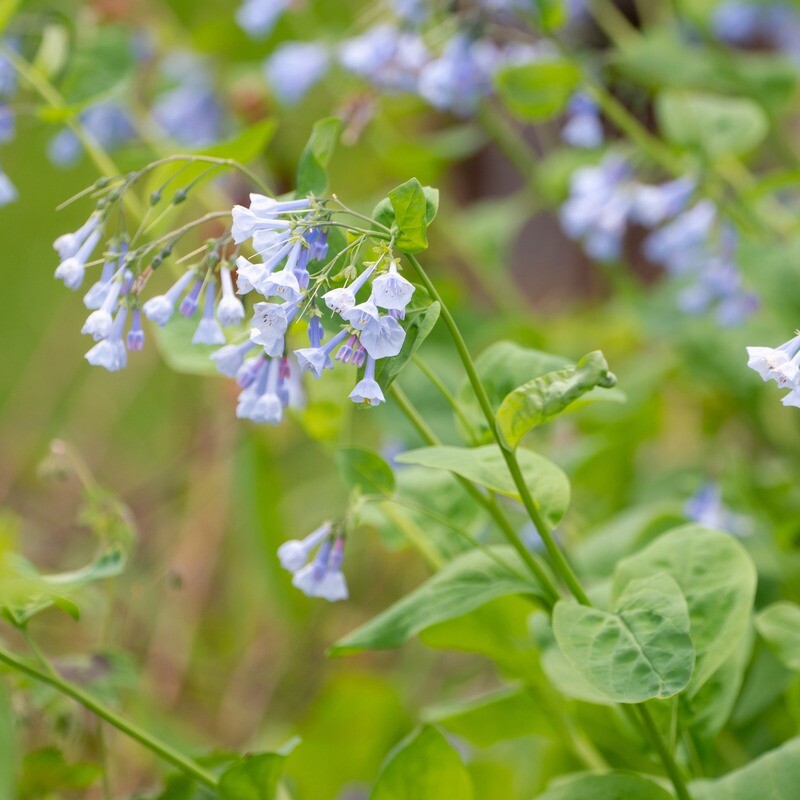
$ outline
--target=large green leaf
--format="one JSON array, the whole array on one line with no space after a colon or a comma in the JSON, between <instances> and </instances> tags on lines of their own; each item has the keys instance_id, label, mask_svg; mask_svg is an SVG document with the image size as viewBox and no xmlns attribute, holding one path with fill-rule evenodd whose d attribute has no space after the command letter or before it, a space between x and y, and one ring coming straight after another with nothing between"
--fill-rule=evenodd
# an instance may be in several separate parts
<instances>
[{"instance_id":1,"label":"large green leaf","mask_svg":"<svg viewBox=\"0 0 800 800\"><path fill-rule=\"evenodd\" d=\"M182 315L177 315L163 327L151 326L159 352L169 367L176 372L194 375L218 375L216 367L211 358L212 353L220 348L215 345L196 345L191 342L197 326L196 320L186 318Z\"/></svg>"},{"instance_id":2,"label":"large green leaf","mask_svg":"<svg viewBox=\"0 0 800 800\"><path fill-rule=\"evenodd\" d=\"M513 65L500 70L496 78L496 84L500 95L511 111L522 119L530 121L538 121L551 118L563 110L572 94L580 84L581 76L579 68L569 61L562 59L551 59L520 65Z\"/></svg>"},{"instance_id":3,"label":"large green leaf","mask_svg":"<svg viewBox=\"0 0 800 800\"><path fill-rule=\"evenodd\" d=\"M506 446L514 450L528 431L559 414L569 405L580 397L596 387L610 388L616 384L616 377L609 371L607 363L601 351L594 351L583 357L576 365L547 373L530 381L515 389L504 398L497 412L497 426Z\"/></svg>"},{"instance_id":4,"label":"large green leaf","mask_svg":"<svg viewBox=\"0 0 800 800\"><path fill-rule=\"evenodd\" d=\"M660 128L668 140L682 146L697 149L712 158L747 153L763 141L769 131L769 123L766 113L756 102L747 98L728 97L696 92L682 92L669 90L659 94L656 99L656 113Z\"/></svg>"},{"instance_id":5,"label":"large green leaf","mask_svg":"<svg viewBox=\"0 0 800 800\"><path fill-rule=\"evenodd\" d=\"M792 602L786 601L779 601L767 607L758 614L755 621L756 627L759 633L767 642L778 658L785 666L794 671L800 671L800 606Z\"/></svg>"},{"instance_id":6,"label":"large green leaf","mask_svg":"<svg viewBox=\"0 0 800 800\"><path fill-rule=\"evenodd\" d=\"M405 326L406 334L400 354L393 358L381 359L376 368L376 380L385 391L413 357L435 326L440 314L440 302L433 302L425 310L410 317Z\"/></svg>"},{"instance_id":7,"label":"large green leaf","mask_svg":"<svg viewBox=\"0 0 800 800\"><path fill-rule=\"evenodd\" d=\"M243 758L227 768L220 778L219 785L220 800L275 800L285 761L285 755L278 753L264 753Z\"/></svg>"},{"instance_id":8,"label":"large green leaf","mask_svg":"<svg viewBox=\"0 0 800 800\"><path fill-rule=\"evenodd\" d=\"M469 775L457 752L436 728L425 726L398 745L389 755L370 794L370 800L443 800L447 797L462 800L473 800L473 790Z\"/></svg>"},{"instance_id":9,"label":"large green leaf","mask_svg":"<svg viewBox=\"0 0 800 800\"><path fill-rule=\"evenodd\" d=\"M491 555L483 550L472 550L451 561L438 573L388 609L336 643L328 652L334 656L348 655L365 650L388 649L400 646L416 634L435 624L464 615L495 598L516 594L538 597L541 591L534 579L526 574L521 559L510 546L496 546L487 548Z\"/></svg>"},{"instance_id":10,"label":"large green leaf","mask_svg":"<svg viewBox=\"0 0 800 800\"><path fill-rule=\"evenodd\" d=\"M519 500L519 493L509 472L500 448L494 445L486 445L475 448L466 448L451 446L428 447L405 452L395 458L400 463L415 464L435 469L443 469L468 479L493 491ZM524 449L518 452L517 456L526 484L547 521L554 526L562 519L569 505L570 487L566 475L554 464L540 455Z\"/></svg>"},{"instance_id":11,"label":"large green leaf","mask_svg":"<svg viewBox=\"0 0 800 800\"><path fill-rule=\"evenodd\" d=\"M665 573L644 579L630 581L618 597L611 612L578 604L572 601L559 601L554 608L553 629L556 640L564 656L580 675L611 700L623 703L636 703L655 698L663 699L675 695L688 685L694 665L694 650L689 633L690 624L686 603L676 582Z\"/></svg>"},{"instance_id":12,"label":"large green leaf","mask_svg":"<svg viewBox=\"0 0 800 800\"><path fill-rule=\"evenodd\" d=\"M310 194L321 195L325 193L328 187L327 167L338 139L341 123L339 119L332 117L319 120L314 124L311 135L307 144L301 155L298 167L296 183L296 194L299 198Z\"/></svg>"},{"instance_id":13,"label":"large green leaf","mask_svg":"<svg viewBox=\"0 0 800 800\"><path fill-rule=\"evenodd\" d=\"M359 488L362 493L392 495L395 487L394 474L391 468L383 458L368 450L357 447L345 447L339 449L336 454L336 465L342 479L351 489Z\"/></svg>"},{"instance_id":14,"label":"large green leaf","mask_svg":"<svg viewBox=\"0 0 800 800\"><path fill-rule=\"evenodd\" d=\"M502 689L467 701L459 701L430 709L425 713L425 718L480 747L487 747L501 741L532 735L556 738L557 735L550 718L542 706L541 699L534 689L527 687Z\"/></svg>"},{"instance_id":15,"label":"large green leaf","mask_svg":"<svg viewBox=\"0 0 800 800\"><path fill-rule=\"evenodd\" d=\"M650 779L630 773L619 772L600 775L583 775L566 781L538 796L535 800L672 800L672 795Z\"/></svg>"},{"instance_id":16,"label":"large green leaf","mask_svg":"<svg viewBox=\"0 0 800 800\"><path fill-rule=\"evenodd\" d=\"M770 800L796 800L798 788L800 784L800 738L794 738L780 747L767 753L744 767L715 780L703 780L692 783L689 788L693 800L753 800L758 797Z\"/></svg>"},{"instance_id":17,"label":"large green leaf","mask_svg":"<svg viewBox=\"0 0 800 800\"><path fill-rule=\"evenodd\" d=\"M620 562L615 573L613 593L619 595L630 581L666 572L678 583L687 601L691 623L691 634L696 652L696 663L690 692L696 691L722 664L733 653L749 626L756 585L756 572L750 557L740 543L728 534L710 530L697 525L686 525L663 534L642 551Z\"/></svg>"},{"instance_id":18,"label":"large green leaf","mask_svg":"<svg viewBox=\"0 0 800 800\"><path fill-rule=\"evenodd\" d=\"M390 191L388 195L394 214L397 231L395 242L398 249L412 254L427 249L427 202L422 185L416 178L412 179Z\"/></svg>"}]
</instances>

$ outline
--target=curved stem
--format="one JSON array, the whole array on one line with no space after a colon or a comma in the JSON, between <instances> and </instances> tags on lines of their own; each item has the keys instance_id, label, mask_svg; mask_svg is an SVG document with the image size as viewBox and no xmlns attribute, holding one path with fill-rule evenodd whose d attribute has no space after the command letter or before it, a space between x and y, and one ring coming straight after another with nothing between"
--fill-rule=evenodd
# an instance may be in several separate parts
<instances>
[{"instance_id":1,"label":"curved stem","mask_svg":"<svg viewBox=\"0 0 800 800\"><path fill-rule=\"evenodd\" d=\"M126 719L84 690L66 681L53 670L49 672L43 671L27 663L9 651L0 647L0 662L38 681L50 685L66 696L74 700L181 771L208 787L215 788L218 784L217 778L193 760Z\"/></svg>"},{"instance_id":2,"label":"curved stem","mask_svg":"<svg viewBox=\"0 0 800 800\"><path fill-rule=\"evenodd\" d=\"M679 768L662 737L648 708L643 704L638 706L640 716L646 730L666 770L680 800L692 800L692 799Z\"/></svg>"},{"instance_id":3,"label":"curved stem","mask_svg":"<svg viewBox=\"0 0 800 800\"><path fill-rule=\"evenodd\" d=\"M544 598L549 611L559 598L559 594L550 577L526 546L493 498L485 494L468 480L458 475L454 475L461 486L466 490L470 497L484 507L500 530L540 584L546 596ZM423 439L430 445L435 446L441 444L440 440L395 381L389 390L398 406L405 414Z\"/></svg>"}]
</instances>

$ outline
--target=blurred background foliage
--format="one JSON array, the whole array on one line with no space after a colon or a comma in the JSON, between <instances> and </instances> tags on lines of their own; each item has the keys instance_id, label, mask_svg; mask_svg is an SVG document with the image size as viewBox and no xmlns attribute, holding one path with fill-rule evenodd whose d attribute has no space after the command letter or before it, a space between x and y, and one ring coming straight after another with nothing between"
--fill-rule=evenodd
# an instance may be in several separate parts
<instances>
[{"instance_id":1,"label":"blurred background foliage","mask_svg":"<svg viewBox=\"0 0 800 800\"><path fill-rule=\"evenodd\" d=\"M1 162L21 193L19 201L0 209L3 265L0 365L0 502L5 533L42 572L70 569L91 559L92 539L81 511L86 499L72 462L53 470L51 440L69 441L99 483L129 506L137 537L124 576L92 589L77 622L53 608L33 622L37 637L57 663L171 740L201 751L275 748L297 733L303 741L287 761L287 777L297 800L361 797L391 747L450 698L469 697L501 685L495 669L483 656L410 644L397 651L326 660L324 649L422 581L430 571L409 541L409 524L448 556L461 547L448 530L401 508L376 517L349 546L347 570L352 600L332 606L308 600L293 589L274 556L280 542L305 533L348 501L334 462L336 445L359 443L390 454L420 442L392 405L365 413L330 392L281 428L261 428L234 420L235 392L227 380L175 373L151 345L121 374L92 369L84 362L83 307L52 278L54 238L85 220L86 205L56 206L95 181L98 172L86 156L66 170L55 167L43 156L61 120L26 89L15 138L0 151ZM62 91L80 93L94 80L143 104L159 79L151 63L125 58L133 40L163 56L188 49L204 58L223 110L220 138L227 139L256 121L274 121L274 134L252 161L279 192L291 190L296 164L314 120L334 113L344 118L344 135L331 165L331 187L352 206L367 211L393 186L413 175L443 192L426 259L476 353L499 338L576 359L591 349L603 349L627 401L587 406L533 433L529 443L565 468L573 483L571 511L559 531L584 575L601 574L631 548L686 515L684 503L708 481L718 482L727 507L748 520L743 542L760 568L759 604L781 597L798 600L799 418L745 367L744 345L785 341L800 319L800 284L795 280L800 241L797 226L777 238L761 231L741 232L737 262L762 301L760 310L739 327L720 328L709 315L693 317L675 309L673 284L640 254L641 230L628 231L625 265L593 265L560 230L554 208L567 197L570 172L598 155L569 149L557 139L561 119L516 128L533 149L539 189L535 196L503 148L489 119L449 117L406 95L382 97L351 76L320 82L299 106L281 107L265 85L259 63L280 43L292 39L339 41L382 15L380 3L298 2L267 38L256 42L237 26L230 3L219 0L96 0L80 3L31 0L20 4L8 28L47 63ZM566 32L569 45L595 59L613 93L652 131L654 92L672 86L755 97L770 119L766 147L715 166L733 172L744 162L756 176L742 191L754 206L771 190L794 215L798 157L785 161L774 139L798 147L797 61L758 37L738 51L708 37L716 2L598 3L606 15L581 14ZM161 769L140 749L48 690L32 688L14 696L25 760L21 798L102 797L97 762L107 751L116 797L155 787ZM482 799L528 798L572 759L560 743L524 726L513 738L461 727L448 723L476 752L469 765ZM733 718L751 756L797 729L800 705L779 700L793 678L762 645ZM456 441L450 410L413 364L400 381L445 440ZM148 137L111 155L122 170L182 148L163 136ZM438 330L426 343L425 359L454 392L460 376L445 336ZM486 523L446 478L435 495L441 514L462 515L479 532ZM396 477L409 498L430 490L430 478L406 467ZM768 709L766 728L744 733L754 709ZM237 202L245 198L245 184L233 179L222 186ZM691 49L676 44L676 31L690 30ZM623 30L622 47L608 36L616 23ZM602 719L602 711L586 705L582 713Z\"/></svg>"}]
</instances>

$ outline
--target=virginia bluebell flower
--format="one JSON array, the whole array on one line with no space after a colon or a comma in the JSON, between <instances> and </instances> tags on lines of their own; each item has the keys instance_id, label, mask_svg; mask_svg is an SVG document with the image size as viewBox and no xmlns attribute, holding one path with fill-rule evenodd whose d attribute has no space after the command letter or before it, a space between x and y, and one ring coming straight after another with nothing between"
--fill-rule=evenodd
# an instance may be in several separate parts
<instances>
[{"instance_id":1,"label":"virginia bluebell flower","mask_svg":"<svg viewBox=\"0 0 800 800\"><path fill-rule=\"evenodd\" d=\"M106 255L100 277L89 289L84 296L83 301L87 309L95 310L100 308L112 286L112 278L122 269L125 256L128 250L127 244L123 242L118 249L114 244L109 249Z\"/></svg>"},{"instance_id":2,"label":"virginia bluebell flower","mask_svg":"<svg viewBox=\"0 0 800 800\"><path fill-rule=\"evenodd\" d=\"M414 25L418 25L424 22L427 18L429 14L429 9L425 0L390 0L390 4L396 16L402 21Z\"/></svg>"},{"instance_id":3,"label":"virginia bluebell flower","mask_svg":"<svg viewBox=\"0 0 800 800\"><path fill-rule=\"evenodd\" d=\"M244 320L245 312L243 304L236 296L234 289L230 271L228 267L224 265L220 267L221 297L217 309L217 318L223 327L228 327L239 324Z\"/></svg>"},{"instance_id":4,"label":"virginia bluebell flower","mask_svg":"<svg viewBox=\"0 0 800 800\"><path fill-rule=\"evenodd\" d=\"M369 321L361 332L359 338L361 344L369 356L375 359L381 359L398 355L405 339L405 331L393 316L388 315L380 317L378 321Z\"/></svg>"},{"instance_id":5,"label":"virginia bluebell flower","mask_svg":"<svg viewBox=\"0 0 800 800\"><path fill-rule=\"evenodd\" d=\"M273 94L281 103L291 106L300 102L311 88L322 78L328 69L330 57L326 47L314 42L285 42L277 47L273 53L264 63L264 73Z\"/></svg>"},{"instance_id":6,"label":"virginia bluebell flower","mask_svg":"<svg viewBox=\"0 0 800 800\"><path fill-rule=\"evenodd\" d=\"M274 231L287 231L290 227L291 223L282 216L304 211L310 208L312 202L308 199L280 201L258 194L250 194L250 208L239 205L233 206L232 215L233 222L231 234L234 242L239 244L251 238L259 231L269 232L271 237L275 236ZM268 248L255 247L258 252L262 252ZM270 246L275 243L270 240L266 246Z\"/></svg>"},{"instance_id":7,"label":"virginia bluebell flower","mask_svg":"<svg viewBox=\"0 0 800 800\"><path fill-rule=\"evenodd\" d=\"M210 277L206 282L203 314L192 339L192 344L211 345L225 345L226 339L221 326L215 316L215 307L216 287L214 279Z\"/></svg>"},{"instance_id":8,"label":"virginia bluebell flower","mask_svg":"<svg viewBox=\"0 0 800 800\"><path fill-rule=\"evenodd\" d=\"M304 348L293 351L297 358L300 367L304 372L309 371L315 378L319 379L325 369L331 369L333 365L330 355L334 349L348 337L348 330L344 329L334 336L326 344L316 347Z\"/></svg>"},{"instance_id":9,"label":"virginia bluebell flower","mask_svg":"<svg viewBox=\"0 0 800 800\"><path fill-rule=\"evenodd\" d=\"M415 287L398 273L396 261L391 261L388 272L377 276L372 284L372 299L376 306L389 310L404 311L411 299Z\"/></svg>"},{"instance_id":10,"label":"virginia bluebell flower","mask_svg":"<svg viewBox=\"0 0 800 800\"><path fill-rule=\"evenodd\" d=\"M18 192L11 180L0 166L0 208L18 199Z\"/></svg>"},{"instance_id":11,"label":"virginia bluebell flower","mask_svg":"<svg viewBox=\"0 0 800 800\"><path fill-rule=\"evenodd\" d=\"M85 358L92 366L100 366L110 371L117 371L123 369L127 364L127 353L123 339L123 334L128 311L127 307L121 306L117 313L107 337L100 341L86 353Z\"/></svg>"},{"instance_id":12,"label":"virginia bluebell flower","mask_svg":"<svg viewBox=\"0 0 800 800\"><path fill-rule=\"evenodd\" d=\"M189 292L185 295L180 304L179 311L187 319L194 315L199 307L199 299L203 284L203 279L198 276Z\"/></svg>"},{"instance_id":13,"label":"virginia bluebell flower","mask_svg":"<svg viewBox=\"0 0 800 800\"><path fill-rule=\"evenodd\" d=\"M142 351L145 341L145 335L142 328L141 313L140 309L135 308L132 310L131 323L131 327L126 336L126 347L128 351Z\"/></svg>"},{"instance_id":14,"label":"virginia bluebell flower","mask_svg":"<svg viewBox=\"0 0 800 800\"><path fill-rule=\"evenodd\" d=\"M18 83L16 69L9 59L0 54L0 97L7 98L13 97L16 92ZM4 46L13 50L18 50L18 44L16 40L6 36L1 42Z\"/></svg>"},{"instance_id":15,"label":"virginia bluebell flower","mask_svg":"<svg viewBox=\"0 0 800 800\"><path fill-rule=\"evenodd\" d=\"M371 266L362 272L349 286L333 289L327 292L323 295L323 299L329 309L340 315L356 306L356 295L371 276L376 267Z\"/></svg>"},{"instance_id":16,"label":"virginia bluebell flower","mask_svg":"<svg viewBox=\"0 0 800 800\"><path fill-rule=\"evenodd\" d=\"M698 258L698 251L702 251L708 242L717 214L716 206L710 200L701 200L692 207L649 235L644 241L644 252L649 259L662 264L671 272L680 273L695 266ZM704 251L699 257L705 257Z\"/></svg>"},{"instance_id":17,"label":"virginia bluebell flower","mask_svg":"<svg viewBox=\"0 0 800 800\"><path fill-rule=\"evenodd\" d=\"M375 406L386 401L381 389L375 378L375 360L370 355L366 359L366 364L363 378L358 382L349 396L355 403L364 404Z\"/></svg>"},{"instance_id":18,"label":"virginia bluebell flower","mask_svg":"<svg viewBox=\"0 0 800 800\"><path fill-rule=\"evenodd\" d=\"M77 116L84 130L106 150L113 150L133 140L136 134L127 111L118 102L106 101L87 107ZM62 167L73 166L81 157L83 146L80 140L72 130L65 128L52 137L47 147L48 157L53 164Z\"/></svg>"},{"instance_id":19,"label":"virginia bluebell flower","mask_svg":"<svg viewBox=\"0 0 800 800\"><path fill-rule=\"evenodd\" d=\"M658 185L640 185L636 190L632 216L635 221L646 227L653 227L677 215L684 210L696 188L695 181L690 177L686 176Z\"/></svg>"},{"instance_id":20,"label":"virginia bluebell flower","mask_svg":"<svg viewBox=\"0 0 800 800\"><path fill-rule=\"evenodd\" d=\"M712 18L712 28L717 37L726 42L735 45L746 45L756 42L766 42L796 60L800 57L800 15L795 7L785 2L748 2L731 1L722 3L715 8Z\"/></svg>"},{"instance_id":21,"label":"virginia bluebell flower","mask_svg":"<svg viewBox=\"0 0 800 800\"><path fill-rule=\"evenodd\" d=\"M684 505L684 512L689 519L705 527L726 532L738 537L746 535L750 530L750 522L747 518L732 511L724 504L720 488L715 482L708 482L699 489Z\"/></svg>"},{"instance_id":22,"label":"virginia bluebell flower","mask_svg":"<svg viewBox=\"0 0 800 800\"><path fill-rule=\"evenodd\" d=\"M243 365L247 354L257 346L255 342L249 340L237 345L232 344L222 347L211 355L217 369L222 374L231 378L235 377Z\"/></svg>"},{"instance_id":23,"label":"virginia bluebell flower","mask_svg":"<svg viewBox=\"0 0 800 800\"><path fill-rule=\"evenodd\" d=\"M309 597L322 598L331 602L347 599L348 595L346 582L341 569L343 559L344 539L340 536L333 541L330 536L323 541L313 561L300 569L294 575L292 583Z\"/></svg>"},{"instance_id":24,"label":"virginia bluebell flower","mask_svg":"<svg viewBox=\"0 0 800 800\"><path fill-rule=\"evenodd\" d=\"M245 0L235 13L237 24L253 38L262 38L267 36L272 30L277 21L290 4L292 0Z\"/></svg>"},{"instance_id":25,"label":"virginia bluebell flower","mask_svg":"<svg viewBox=\"0 0 800 800\"><path fill-rule=\"evenodd\" d=\"M254 313L250 335L251 341L262 346L267 354L273 356L283 355L284 349L284 338L289 326L299 310L300 300L299 296L296 300L279 304L273 303L257 303L254 307Z\"/></svg>"},{"instance_id":26,"label":"virginia bluebell flower","mask_svg":"<svg viewBox=\"0 0 800 800\"><path fill-rule=\"evenodd\" d=\"M56 239L53 246L62 261L70 257L75 255L87 239L99 226L102 220L100 214L95 211L79 229L72 233L63 234Z\"/></svg>"},{"instance_id":27,"label":"virginia bluebell flower","mask_svg":"<svg viewBox=\"0 0 800 800\"><path fill-rule=\"evenodd\" d=\"M152 297L146 301L142 307L142 311L147 318L162 328L173 315L179 297L196 277L196 273L193 269L189 269L181 276L165 294Z\"/></svg>"},{"instance_id":28,"label":"virginia bluebell flower","mask_svg":"<svg viewBox=\"0 0 800 800\"><path fill-rule=\"evenodd\" d=\"M800 333L776 348L760 346L751 346L746 348L748 356L747 366L757 372L764 381L774 380L779 386L790 386L796 383L800 374L798 367L798 360L800 360Z\"/></svg>"},{"instance_id":29,"label":"virginia bluebell flower","mask_svg":"<svg viewBox=\"0 0 800 800\"><path fill-rule=\"evenodd\" d=\"M323 541L331 535L333 529L330 522L325 522L321 526L301 540L290 540L283 543L278 549L277 554L282 567L292 573L296 573L307 564L311 554Z\"/></svg>"},{"instance_id":30,"label":"virginia bluebell flower","mask_svg":"<svg viewBox=\"0 0 800 800\"><path fill-rule=\"evenodd\" d=\"M568 119L561 132L561 137L564 141L572 146L589 149L599 147L603 141L603 130L598 108L595 102L586 94L579 92L572 97L567 108Z\"/></svg>"},{"instance_id":31,"label":"virginia bluebell flower","mask_svg":"<svg viewBox=\"0 0 800 800\"><path fill-rule=\"evenodd\" d=\"M101 231L95 227L82 241L74 254L63 259L55 271L55 277L63 281L66 287L76 291L82 284L85 273L85 265L101 237ZM58 251L59 243L63 237L54 243ZM69 252L69 248L65 247L63 252Z\"/></svg>"},{"instance_id":32,"label":"virginia bluebell flower","mask_svg":"<svg viewBox=\"0 0 800 800\"><path fill-rule=\"evenodd\" d=\"M111 279L109 287L99 309L93 311L88 317L80 333L91 335L96 342L105 338L109 335L113 322L113 315L116 311L119 297L123 287L123 276L121 272Z\"/></svg>"},{"instance_id":33,"label":"virginia bluebell flower","mask_svg":"<svg viewBox=\"0 0 800 800\"><path fill-rule=\"evenodd\" d=\"M382 24L374 27L359 36L343 42L339 50L339 61L345 68L384 90L416 92L419 74L429 57L429 53L422 39L416 34L401 31L391 25Z\"/></svg>"},{"instance_id":34,"label":"virginia bluebell flower","mask_svg":"<svg viewBox=\"0 0 800 800\"><path fill-rule=\"evenodd\" d=\"M15 114L11 107L0 102L0 144L8 143L14 138L15 132Z\"/></svg>"}]
</instances>

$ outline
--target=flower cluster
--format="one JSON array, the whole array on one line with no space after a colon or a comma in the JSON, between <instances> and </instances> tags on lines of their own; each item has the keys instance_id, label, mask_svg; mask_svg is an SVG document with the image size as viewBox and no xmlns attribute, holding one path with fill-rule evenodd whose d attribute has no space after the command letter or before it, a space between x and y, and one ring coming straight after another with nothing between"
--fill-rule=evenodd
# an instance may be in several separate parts
<instances>
[{"instance_id":1,"label":"flower cluster","mask_svg":"<svg viewBox=\"0 0 800 800\"><path fill-rule=\"evenodd\" d=\"M756 371L765 382L772 380L776 382L779 387L791 390L782 399L782 405L800 407L800 333L776 348L759 346L747 347L748 361L748 367Z\"/></svg>"},{"instance_id":2,"label":"flower cluster","mask_svg":"<svg viewBox=\"0 0 800 800\"><path fill-rule=\"evenodd\" d=\"M226 374L234 373L244 390L240 399L239 416L249 416L250 399L269 393L275 370L268 366L269 360L280 359L283 371L289 370L287 336L306 319L309 346L295 349L293 354L300 369L318 379L338 361L364 370L349 397L358 404L377 405L385 400L376 377L376 361L399 355L406 333L397 320L403 319L415 287L399 274L397 261L386 248L358 274L353 263L343 271L345 286L328 288L331 278L329 269L311 276L307 266L312 259L321 260L327 255L326 213L319 202L310 199L281 202L253 193L249 207L237 206L233 209L232 238L237 245L249 240L261 261L250 260L242 256L237 259L239 294L254 292L267 299L254 305L249 342L235 350L225 350L218 355L217 364ZM318 298L323 302L342 329L327 339ZM368 285L371 292L359 302L358 294ZM254 346L260 352L243 360Z\"/></svg>"},{"instance_id":3,"label":"flower cluster","mask_svg":"<svg viewBox=\"0 0 800 800\"><path fill-rule=\"evenodd\" d=\"M694 181L688 176L657 185L639 183L629 160L612 151L598 165L577 169L572 177L569 197L559 210L562 228L569 237L579 240L591 258L606 262L620 259L625 235L629 225L638 225L652 230L644 240L644 252L648 259L662 266L683 284L678 300L681 308L688 313L698 314L712 308L720 325L737 325L756 308L756 299L744 287L735 259L736 235L734 227L720 220L716 206L709 199L692 202L695 189Z\"/></svg>"},{"instance_id":4,"label":"flower cluster","mask_svg":"<svg viewBox=\"0 0 800 800\"><path fill-rule=\"evenodd\" d=\"M335 532L334 527L330 522L326 522L302 540L290 540L281 545L278 550L278 555L281 565L294 575L291 583L309 597L322 598L332 602L349 598L347 584L341 569L343 561L345 540L343 536ZM310 559L315 549L317 553Z\"/></svg>"}]
</instances>

